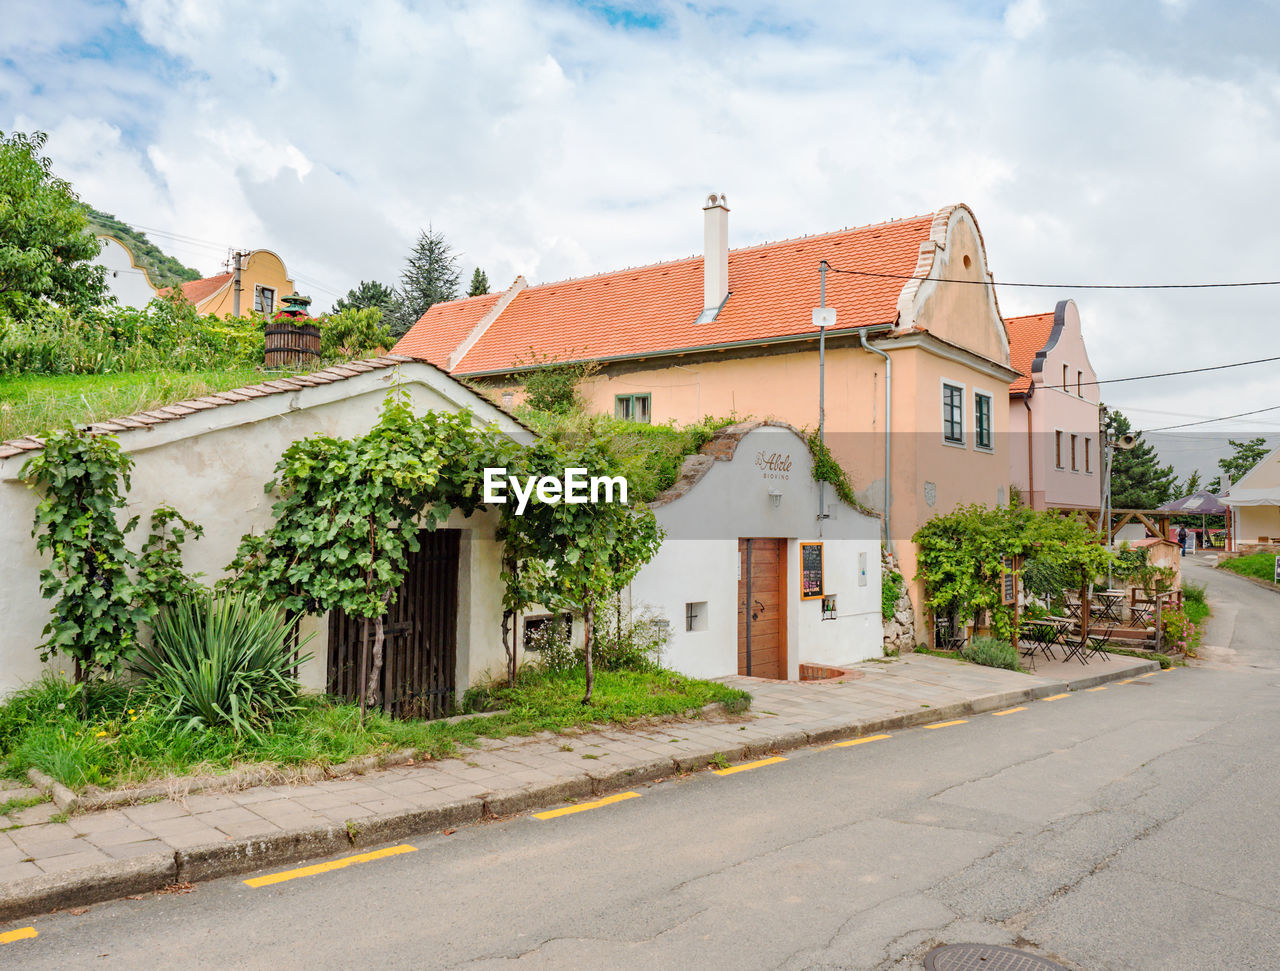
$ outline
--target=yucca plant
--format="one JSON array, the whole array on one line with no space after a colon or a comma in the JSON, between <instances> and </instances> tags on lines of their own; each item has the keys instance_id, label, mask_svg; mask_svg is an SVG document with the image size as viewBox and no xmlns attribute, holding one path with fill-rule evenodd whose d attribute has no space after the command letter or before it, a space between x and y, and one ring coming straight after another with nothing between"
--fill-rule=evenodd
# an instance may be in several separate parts
<instances>
[{"instance_id":1,"label":"yucca plant","mask_svg":"<svg viewBox=\"0 0 1280 971\"><path fill-rule=\"evenodd\" d=\"M205 592L183 599L157 617L151 645L138 651L133 667L153 683L170 718L188 733L226 725L236 733L260 738L258 730L275 718L298 710L299 685L292 675L292 669L310 659L311 655L298 656L303 645L291 646L294 623L287 623L278 610L266 606L253 595Z\"/></svg>"}]
</instances>

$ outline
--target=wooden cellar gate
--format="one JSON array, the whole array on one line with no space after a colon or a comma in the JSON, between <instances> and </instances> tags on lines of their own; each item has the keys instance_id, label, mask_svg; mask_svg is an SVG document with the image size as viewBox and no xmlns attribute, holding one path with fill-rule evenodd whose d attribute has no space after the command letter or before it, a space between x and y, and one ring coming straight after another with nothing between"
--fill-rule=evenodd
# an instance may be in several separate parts
<instances>
[{"instance_id":1,"label":"wooden cellar gate","mask_svg":"<svg viewBox=\"0 0 1280 971\"><path fill-rule=\"evenodd\" d=\"M409 556L409 570L384 620L384 662L379 684L383 711L395 718L439 718L451 713L455 691L457 604L460 530L423 530L419 532L420 550ZM336 609L329 614L328 693L355 703L359 698L363 620ZM374 624L368 623L371 658Z\"/></svg>"}]
</instances>

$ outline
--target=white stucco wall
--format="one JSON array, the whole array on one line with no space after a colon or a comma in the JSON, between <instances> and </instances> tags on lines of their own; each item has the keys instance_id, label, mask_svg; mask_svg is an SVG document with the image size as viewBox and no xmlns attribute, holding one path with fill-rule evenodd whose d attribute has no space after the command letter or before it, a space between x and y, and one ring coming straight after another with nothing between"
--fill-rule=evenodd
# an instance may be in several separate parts
<instances>
[{"instance_id":1,"label":"white stucco wall","mask_svg":"<svg viewBox=\"0 0 1280 971\"><path fill-rule=\"evenodd\" d=\"M655 506L655 515L667 534L661 550L632 582L629 592L633 608L647 607L668 620L672 634L662 659L666 665L693 676L712 677L737 673L738 575L738 538L787 538L787 677L795 679L801 662L850 663L882 655L882 623L880 611L880 520L841 503L827 486L824 495L829 515L818 532L818 486L812 477L812 461L805 441L788 428L765 425L746 434L729 460L716 460L684 496ZM800 541L823 541L825 592L837 595L838 619L822 621L821 600L800 600ZM686 603L707 603L707 629L686 632ZM790 459L787 472L764 469L756 460L775 454ZM865 584L859 578L860 555L865 557ZM769 494L772 489L782 493L776 507Z\"/></svg>"},{"instance_id":2,"label":"white stucco wall","mask_svg":"<svg viewBox=\"0 0 1280 971\"><path fill-rule=\"evenodd\" d=\"M226 405L148 428L119 433L121 445L135 461L125 516L139 515L141 522L129 541L136 550L147 536L151 510L166 502L206 528L203 538L188 542L183 552L186 570L202 572L210 583L222 575L244 533L264 531L272 522L273 497L263 492L279 457L292 441L315 434L350 436L366 432L376 420L390 385L398 380L411 397L415 411L473 409L479 421L497 421L504 432L517 436L524 434L514 421L432 367L415 363L393 369L373 371L327 385ZM33 492L17 478L27 455L0 459L0 546L7 554L0 566L0 615L6 618L0 646L0 695L38 678L43 670L36 650L50 607L40 596L38 575L43 566L30 534L36 500ZM501 573L494 531L496 513L479 513L468 522L457 514L446 526L463 528L459 584L457 684L464 689L483 671L501 667ZM306 687L323 690L327 652L327 621L318 617L305 623L303 631L317 633L307 648L317 656L301 673Z\"/></svg>"},{"instance_id":3,"label":"white stucco wall","mask_svg":"<svg viewBox=\"0 0 1280 971\"><path fill-rule=\"evenodd\" d=\"M100 235L101 251L93 262L106 268L106 281L110 295L114 297L120 305L140 309L145 307L157 294L145 270L135 263L128 248L113 237Z\"/></svg>"}]
</instances>

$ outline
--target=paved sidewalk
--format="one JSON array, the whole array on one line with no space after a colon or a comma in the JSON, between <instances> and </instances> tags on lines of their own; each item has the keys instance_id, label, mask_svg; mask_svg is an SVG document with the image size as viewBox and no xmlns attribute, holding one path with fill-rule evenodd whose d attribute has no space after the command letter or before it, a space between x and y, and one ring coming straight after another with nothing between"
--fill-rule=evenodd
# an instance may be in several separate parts
<instances>
[{"instance_id":1,"label":"paved sidewalk","mask_svg":"<svg viewBox=\"0 0 1280 971\"><path fill-rule=\"evenodd\" d=\"M307 785L270 785L233 792L176 796L129 807L76 814L62 821L56 806L47 802L10 815L18 827L0 833L0 920L160 888L170 884L241 872L398 839L479 820L572 801L706 767L712 761L737 762L788 749L1001 708L1070 689L1069 681L992 669L924 655L859 664L854 679L811 683L781 683L741 677L724 679L753 693L750 712L644 726L487 741L455 758L404 765ZM1154 663L1126 657L1065 669L1081 687L1154 669ZM30 793L26 790L0 792L0 801Z\"/></svg>"}]
</instances>

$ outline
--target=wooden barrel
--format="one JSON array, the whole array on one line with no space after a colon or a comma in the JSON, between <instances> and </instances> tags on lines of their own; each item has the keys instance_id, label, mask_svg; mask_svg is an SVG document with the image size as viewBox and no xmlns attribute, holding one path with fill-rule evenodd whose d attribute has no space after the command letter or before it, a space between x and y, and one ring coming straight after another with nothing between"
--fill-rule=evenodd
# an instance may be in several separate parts
<instances>
[{"instance_id":1,"label":"wooden barrel","mask_svg":"<svg viewBox=\"0 0 1280 971\"><path fill-rule=\"evenodd\" d=\"M277 320L268 324L265 330L265 348L264 363L267 368L291 368L300 365L310 366L321 354L320 328L313 323L295 324Z\"/></svg>"}]
</instances>

